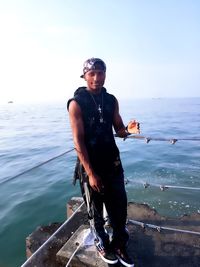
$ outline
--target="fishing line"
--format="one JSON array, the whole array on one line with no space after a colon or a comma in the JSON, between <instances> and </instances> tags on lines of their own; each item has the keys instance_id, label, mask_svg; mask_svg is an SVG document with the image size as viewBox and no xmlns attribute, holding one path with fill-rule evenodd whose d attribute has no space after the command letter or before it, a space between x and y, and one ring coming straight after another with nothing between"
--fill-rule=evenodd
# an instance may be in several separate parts
<instances>
[{"instance_id":1,"label":"fishing line","mask_svg":"<svg viewBox=\"0 0 200 267\"><path fill-rule=\"evenodd\" d=\"M76 149L74 148L73 148L69 150L50 159L47 160L33 167L18 174L14 176L7 179L5 179L1 181L0 180L0 185L4 184L5 183L15 179L21 176L22 175L23 175L30 172L31 171L37 168L50 162L64 155L69 153L74 150Z\"/></svg>"}]
</instances>

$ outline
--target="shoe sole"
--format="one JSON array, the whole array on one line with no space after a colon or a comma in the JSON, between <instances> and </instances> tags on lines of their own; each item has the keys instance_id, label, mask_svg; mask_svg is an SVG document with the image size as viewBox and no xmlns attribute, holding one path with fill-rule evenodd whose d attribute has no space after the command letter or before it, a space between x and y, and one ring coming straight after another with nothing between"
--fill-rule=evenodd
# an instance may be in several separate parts
<instances>
[{"instance_id":1,"label":"shoe sole","mask_svg":"<svg viewBox=\"0 0 200 267\"><path fill-rule=\"evenodd\" d=\"M117 256L119 261L120 261L121 264L127 267L133 267L136 265L132 264L129 264L124 261L118 256Z\"/></svg>"},{"instance_id":2,"label":"shoe sole","mask_svg":"<svg viewBox=\"0 0 200 267\"><path fill-rule=\"evenodd\" d=\"M110 264L116 264L118 261L118 259L114 260L110 260L105 258L99 253L98 253L102 260L107 263Z\"/></svg>"}]
</instances>

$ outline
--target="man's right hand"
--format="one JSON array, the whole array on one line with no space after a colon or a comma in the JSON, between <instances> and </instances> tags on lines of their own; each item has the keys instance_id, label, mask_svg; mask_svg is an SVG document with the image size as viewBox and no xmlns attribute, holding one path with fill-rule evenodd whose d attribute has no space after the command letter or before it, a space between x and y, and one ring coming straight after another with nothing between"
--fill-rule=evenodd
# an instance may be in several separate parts
<instances>
[{"instance_id":1,"label":"man's right hand","mask_svg":"<svg viewBox=\"0 0 200 267\"><path fill-rule=\"evenodd\" d=\"M94 191L101 192L103 188L102 182L100 177L99 176L95 174L91 174L90 176L89 174L89 183L91 187Z\"/></svg>"}]
</instances>

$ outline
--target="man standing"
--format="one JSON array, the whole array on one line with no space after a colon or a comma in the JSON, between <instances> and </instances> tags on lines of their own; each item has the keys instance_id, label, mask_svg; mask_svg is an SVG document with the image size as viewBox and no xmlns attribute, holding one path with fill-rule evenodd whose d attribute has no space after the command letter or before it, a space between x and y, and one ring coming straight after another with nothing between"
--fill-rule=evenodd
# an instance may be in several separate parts
<instances>
[{"instance_id":1,"label":"man standing","mask_svg":"<svg viewBox=\"0 0 200 267\"><path fill-rule=\"evenodd\" d=\"M89 215L89 219L93 221L95 237L95 244L101 258L106 262L110 264L115 264L118 260L124 265L128 267L135 266L127 253L126 247L129 236L126 228L127 206L127 198L124 185L124 178L123 169L120 158L119 151L116 145L113 133L113 126L117 136L124 138L130 133L139 133L139 124L135 121L131 121L126 129L124 125L121 117L119 113L118 101L113 95L109 94L103 86L106 78L106 65L100 58L89 58L84 64L82 78L86 80L87 87L81 87L76 90L73 98L68 101L68 107L74 142L78 157L75 172L80 181L82 193L85 201L90 205ZM104 228L105 222L103 218L103 203L105 205L113 231L112 239L110 243L109 237ZM87 192L89 192L90 203L88 203ZM87 184L87 189L84 185Z\"/></svg>"}]
</instances>

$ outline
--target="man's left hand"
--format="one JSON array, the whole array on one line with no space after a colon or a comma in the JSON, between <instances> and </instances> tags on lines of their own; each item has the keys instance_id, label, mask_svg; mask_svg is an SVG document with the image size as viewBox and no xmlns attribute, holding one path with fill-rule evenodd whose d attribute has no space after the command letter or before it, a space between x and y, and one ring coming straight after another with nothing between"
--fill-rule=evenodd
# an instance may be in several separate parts
<instances>
[{"instance_id":1,"label":"man's left hand","mask_svg":"<svg viewBox=\"0 0 200 267\"><path fill-rule=\"evenodd\" d=\"M131 120L128 124L127 129L128 133L133 134L140 134L140 123L135 120Z\"/></svg>"}]
</instances>

